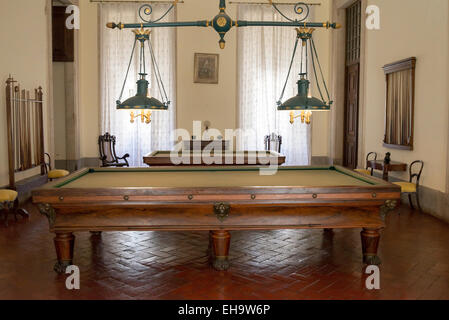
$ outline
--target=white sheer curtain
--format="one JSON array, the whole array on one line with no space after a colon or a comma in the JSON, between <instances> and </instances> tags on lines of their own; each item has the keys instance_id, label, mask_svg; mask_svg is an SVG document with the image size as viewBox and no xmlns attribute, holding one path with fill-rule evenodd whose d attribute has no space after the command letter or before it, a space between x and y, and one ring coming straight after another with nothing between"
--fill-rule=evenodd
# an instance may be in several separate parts
<instances>
[{"instance_id":1,"label":"white sheer curtain","mask_svg":"<svg viewBox=\"0 0 449 320\"><path fill-rule=\"evenodd\" d=\"M311 158L311 129L309 125L303 124L298 119L293 125L289 124L289 111L277 111L277 102L282 91L288 71L296 37L295 29L288 27L243 27L238 29L239 117L239 127L245 131L252 130L252 134L242 136L238 142L238 148L248 150L264 150L264 137L274 132L282 136L282 152L286 157L286 163L290 165L309 165ZM238 10L239 20L278 21L286 21L271 6L261 5L239 5ZM283 101L297 94L297 81L300 68L300 42L284 96ZM278 6L283 13L291 13L290 17L294 19L293 6Z\"/></svg>"},{"instance_id":2,"label":"white sheer curtain","mask_svg":"<svg viewBox=\"0 0 449 320\"><path fill-rule=\"evenodd\" d=\"M130 153L130 166L143 166L143 156L153 150L171 150L173 146L176 110L175 91L176 82L175 43L175 28L156 28L151 34L151 40L164 85L171 103L168 111L153 111L151 124L140 123L140 118L134 123L130 124L130 111L116 110L116 102L119 98L129 62L134 41L134 35L130 29L114 30L105 27L107 22L113 22L132 23L141 21L138 14L138 10L141 4L131 3L102 3L100 7L101 22L100 29L101 80L101 126L102 134L108 132L117 137L116 151L118 155ZM121 102L136 94L136 83L138 79L139 65L139 50L136 50L123 94ZM145 51L147 72L150 76L146 78L150 83L150 95L162 101L162 97L157 85L148 47L146 43ZM154 18L158 18L169 8L169 4L152 4ZM172 10L162 21L174 21L174 14Z\"/></svg>"}]
</instances>

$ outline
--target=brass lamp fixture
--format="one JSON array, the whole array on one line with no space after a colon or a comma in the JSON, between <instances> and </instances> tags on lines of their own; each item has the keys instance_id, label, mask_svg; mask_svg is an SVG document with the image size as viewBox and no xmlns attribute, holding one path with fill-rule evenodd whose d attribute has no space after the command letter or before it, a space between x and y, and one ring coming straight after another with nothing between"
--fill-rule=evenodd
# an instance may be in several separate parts
<instances>
[{"instance_id":1,"label":"brass lamp fixture","mask_svg":"<svg viewBox=\"0 0 449 320\"><path fill-rule=\"evenodd\" d=\"M167 110L170 103L168 100L167 96L160 74L150 39L151 31L142 28L131 31L135 34L135 40L128 68L121 92L120 97L117 101L117 109L120 110L124 109L127 110ZM139 40L140 44L140 69L139 74L140 78L137 82L137 92L135 96L129 98L123 102L120 101L122 97L129 71L133 58L136 45ZM146 80L147 72L146 74L145 55L145 42L148 42L149 50L157 83L161 94L165 98L163 103L155 98L149 96L148 87L150 83ZM130 122L134 123L136 118L141 117L141 123L151 124L151 111L147 111L137 114L132 111L130 115L131 119Z\"/></svg>"},{"instance_id":2,"label":"brass lamp fixture","mask_svg":"<svg viewBox=\"0 0 449 320\"><path fill-rule=\"evenodd\" d=\"M151 115L152 115L151 111L143 111L139 114L135 114L134 111L131 111L130 116L131 114L131 118L130 122L133 123L136 121L134 120L140 117L141 119L141 123L151 124Z\"/></svg>"},{"instance_id":3,"label":"brass lamp fixture","mask_svg":"<svg viewBox=\"0 0 449 320\"><path fill-rule=\"evenodd\" d=\"M290 123L293 124L296 118L301 118L302 123L311 124L312 111L329 111L332 104L322 71L315 45L312 38L312 35L315 29L313 28L308 28L302 27L296 29L297 35L290 66L285 84L279 101L277 102L278 106L277 110L282 111L290 111ZM298 46L299 40L302 42L301 49L301 65L300 78L297 83L298 87L298 94L282 103L281 101L285 92ZM321 100L310 95L310 85L308 67L309 69L308 52L309 48L312 59L311 63L315 77L317 88L320 94ZM327 96L327 100L324 99L317 73L316 63L318 65L322 82ZM301 111L300 115L295 115L294 111Z\"/></svg>"}]
</instances>

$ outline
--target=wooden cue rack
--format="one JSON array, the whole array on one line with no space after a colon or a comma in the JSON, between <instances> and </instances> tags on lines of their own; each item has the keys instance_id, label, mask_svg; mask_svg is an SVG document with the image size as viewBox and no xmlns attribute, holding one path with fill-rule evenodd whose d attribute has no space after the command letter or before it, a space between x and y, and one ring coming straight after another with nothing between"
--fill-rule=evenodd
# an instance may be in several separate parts
<instances>
[{"instance_id":1,"label":"wooden cue rack","mask_svg":"<svg viewBox=\"0 0 449 320\"><path fill-rule=\"evenodd\" d=\"M34 90L34 97L32 100L29 90L21 89L19 84L10 75L6 83L6 110L7 130L8 148L9 170L9 188L16 190L15 177L16 172L23 172L41 166L41 175L45 175L44 140L43 115L43 97L42 86Z\"/></svg>"}]
</instances>

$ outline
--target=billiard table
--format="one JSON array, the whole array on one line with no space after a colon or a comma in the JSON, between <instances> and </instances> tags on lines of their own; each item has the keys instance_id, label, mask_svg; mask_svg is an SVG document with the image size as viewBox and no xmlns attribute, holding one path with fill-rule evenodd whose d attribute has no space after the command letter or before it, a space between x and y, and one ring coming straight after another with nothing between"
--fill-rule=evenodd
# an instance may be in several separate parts
<instances>
[{"instance_id":1,"label":"billiard table","mask_svg":"<svg viewBox=\"0 0 449 320\"><path fill-rule=\"evenodd\" d=\"M380 264L377 251L381 230L384 226L384 215L394 208L400 197L400 187L370 176L366 176L338 166L279 167L276 171L262 167L249 166L215 167L191 167L109 168L85 168L57 181L50 183L32 192L33 202L48 219L51 232L55 233L54 243L58 260L53 270L61 273L72 263L74 248L74 232L131 231L154 231L209 230L209 249L213 266L218 270L226 270L229 266L230 230L320 229L349 228L361 228L363 261L368 264Z\"/></svg>"},{"instance_id":2,"label":"billiard table","mask_svg":"<svg viewBox=\"0 0 449 320\"><path fill-rule=\"evenodd\" d=\"M285 163L285 156L273 151L231 151L209 152L186 150L177 152L171 151L155 151L143 157L143 162L150 166L169 166L180 165L184 166L207 165L231 166L242 165L281 165Z\"/></svg>"}]
</instances>

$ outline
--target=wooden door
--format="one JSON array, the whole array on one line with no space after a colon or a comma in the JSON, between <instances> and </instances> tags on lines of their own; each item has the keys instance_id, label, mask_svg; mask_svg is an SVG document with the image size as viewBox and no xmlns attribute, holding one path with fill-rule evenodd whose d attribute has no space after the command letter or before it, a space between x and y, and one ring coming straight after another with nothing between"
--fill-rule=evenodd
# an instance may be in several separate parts
<instances>
[{"instance_id":1,"label":"wooden door","mask_svg":"<svg viewBox=\"0 0 449 320\"><path fill-rule=\"evenodd\" d=\"M358 141L358 131L359 109L359 63L346 67L346 82L345 105L345 128L344 151L344 166L348 167L353 169L357 167Z\"/></svg>"},{"instance_id":2,"label":"wooden door","mask_svg":"<svg viewBox=\"0 0 449 320\"><path fill-rule=\"evenodd\" d=\"M359 111L359 92L360 70L360 63L361 23L361 1L359 0L354 2L351 6L346 9L346 62L345 83L344 134L343 165L352 169L357 168L358 156L358 133Z\"/></svg>"}]
</instances>

